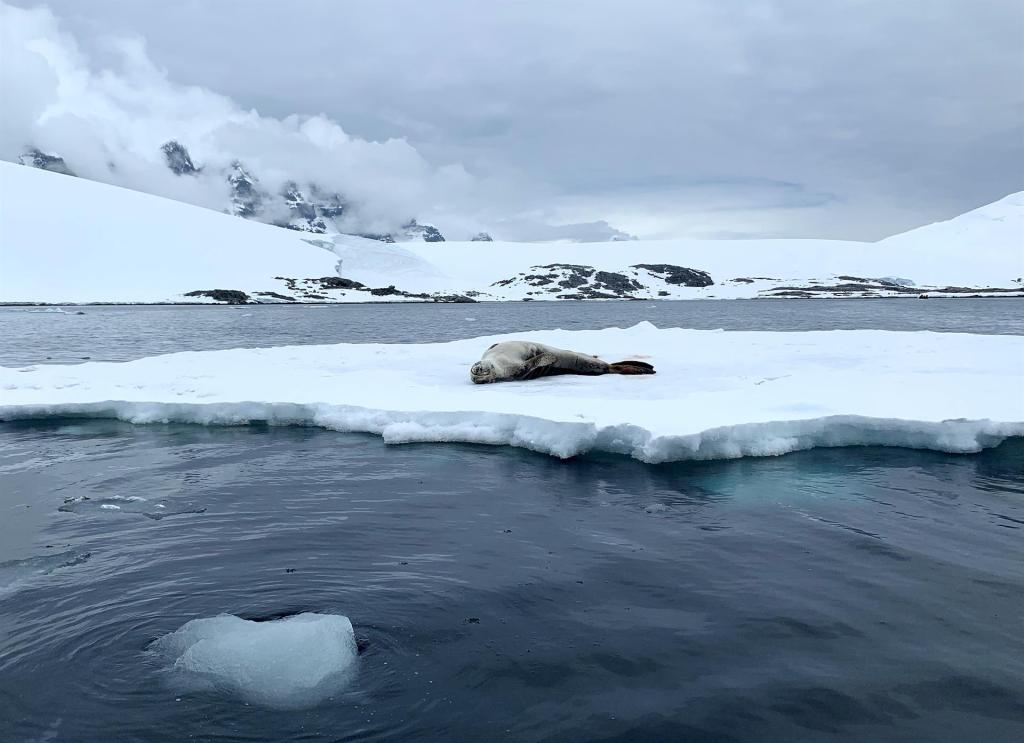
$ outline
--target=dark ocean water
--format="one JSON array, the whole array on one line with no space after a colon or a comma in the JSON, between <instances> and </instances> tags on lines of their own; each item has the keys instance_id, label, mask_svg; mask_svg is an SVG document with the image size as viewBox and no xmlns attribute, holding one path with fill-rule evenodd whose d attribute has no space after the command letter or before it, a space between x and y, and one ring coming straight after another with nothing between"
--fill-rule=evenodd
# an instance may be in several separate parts
<instances>
[{"instance_id":1,"label":"dark ocean water","mask_svg":"<svg viewBox=\"0 0 1024 743\"><path fill-rule=\"evenodd\" d=\"M36 363L80 363L84 360L119 361L172 352L348 342L422 343L539 329L594 329L631 326L645 320L661 327L708 329L794 331L840 329L920 330L1024 335L1024 300L1017 298L987 298L983 299L879 299L587 302L536 302L532 303L206 306L94 306L58 308L0 308L0 366L20 366Z\"/></svg>"},{"instance_id":2,"label":"dark ocean water","mask_svg":"<svg viewBox=\"0 0 1024 743\"><path fill-rule=\"evenodd\" d=\"M773 458L651 466L612 456L562 461L510 448L457 445L388 446L375 437L304 428L139 426L110 421L55 420L0 425L0 741L508 740L513 741L1024 741L1024 440L968 457L885 448L822 449ZM882 301L663 303L643 316L642 303L563 305L540 316L528 305L289 308L85 308L86 316L0 316L5 329L4 362L73 361L74 354L123 359L166 350L349 340L435 340L538 327L601 327L650 319L660 325L793 328L878 327L1021 333L1024 304L1010 300ZM349 615L363 647L357 675L345 692L308 709L276 710L246 704L226 693L182 691L145 650L151 641L193 619L225 612L262 619L305 610Z\"/></svg>"}]
</instances>

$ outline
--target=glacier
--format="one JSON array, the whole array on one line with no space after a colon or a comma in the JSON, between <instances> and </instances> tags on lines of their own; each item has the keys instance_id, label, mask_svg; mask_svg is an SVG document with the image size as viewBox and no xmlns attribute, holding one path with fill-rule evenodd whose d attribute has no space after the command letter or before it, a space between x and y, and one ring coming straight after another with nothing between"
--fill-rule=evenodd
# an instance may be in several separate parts
<instances>
[{"instance_id":1,"label":"glacier","mask_svg":"<svg viewBox=\"0 0 1024 743\"><path fill-rule=\"evenodd\" d=\"M777 455L810 448L862 445L902 446L956 453L975 452L1024 433L1024 337L922 332L875 331L747 332L661 329L645 322L630 328L580 331L548 330L430 344L345 344L177 353L118 363L0 368L0 421L60 416L110 418L139 423L190 423L206 425L301 425L381 435L387 443L450 442L515 446L565 459L596 451L625 455L648 463ZM522 338L598 355L610 361L636 357L655 364L655 376L556 377L475 387L468 378L469 368L492 343Z\"/></svg>"}]
</instances>

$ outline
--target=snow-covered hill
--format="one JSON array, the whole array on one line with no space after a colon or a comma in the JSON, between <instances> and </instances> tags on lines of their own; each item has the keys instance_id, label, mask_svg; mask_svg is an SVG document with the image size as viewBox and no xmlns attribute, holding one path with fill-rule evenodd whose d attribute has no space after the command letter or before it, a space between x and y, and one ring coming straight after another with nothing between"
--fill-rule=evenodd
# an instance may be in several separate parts
<instances>
[{"instance_id":1,"label":"snow-covered hill","mask_svg":"<svg viewBox=\"0 0 1024 743\"><path fill-rule=\"evenodd\" d=\"M819 240L669 241L557 244L484 241L392 244L346 235L315 235L284 230L174 201L43 170L0 162L0 302L30 303L212 301L244 302L295 301L321 302L515 300L607 298L711 298L781 296L1024 294L1024 194L1017 194L957 218L874 243Z\"/></svg>"},{"instance_id":2,"label":"snow-covered hill","mask_svg":"<svg viewBox=\"0 0 1024 743\"><path fill-rule=\"evenodd\" d=\"M443 246L371 244L346 235L333 239L344 276L367 283L393 283L409 291L441 291L465 293L480 299L679 298L733 298L767 296L899 296L985 294L1024 294L1024 195L1023 191L966 214L873 243L804 239L748 240L676 240L570 244L479 242L447 242Z\"/></svg>"},{"instance_id":3,"label":"snow-covered hill","mask_svg":"<svg viewBox=\"0 0 1024 743\"><path fill-rule=\"evenodd\" d=\"M147 302L182 301L185 292L219 289L237 289L256 297L257 292L277 292L281 283L274 276L336 276L337 259L332 253L304 242L298 234L147 194L0 161L0 302ZM198 295L190 301L213 301Z\"/></svg>"}]
</instances>

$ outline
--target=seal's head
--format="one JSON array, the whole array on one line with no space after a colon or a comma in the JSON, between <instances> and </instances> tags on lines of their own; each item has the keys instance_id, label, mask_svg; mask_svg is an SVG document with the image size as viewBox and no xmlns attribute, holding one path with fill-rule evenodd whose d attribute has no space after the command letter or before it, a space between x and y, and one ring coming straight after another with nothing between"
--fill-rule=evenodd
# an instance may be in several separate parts
<instances>
[{"instance_id":1,"label":"seal's head","mask_svg":"<svg viewBox=\"0 0 1024 743\"><path fill-rule=\"evenodd\" d=\"M470 372L472 382L476 384L481 384L493 382L497 381L497 371L494 364L488 361L480 361L472 365Z\"/></svg>"}]
</instances>

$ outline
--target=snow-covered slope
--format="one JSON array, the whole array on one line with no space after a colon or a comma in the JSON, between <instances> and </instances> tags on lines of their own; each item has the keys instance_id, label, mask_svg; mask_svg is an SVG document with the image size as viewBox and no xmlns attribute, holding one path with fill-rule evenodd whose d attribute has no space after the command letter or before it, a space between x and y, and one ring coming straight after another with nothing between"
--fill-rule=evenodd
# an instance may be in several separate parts
<instances>
[{"instance_id":1,"label":"snow-covered slope","mask_svg":"<svg viewBox=\"0 0 1024 743\"><path fill-rule=\"evenodd\" d=\"M548 299L610 296L682 298L776 296L869 296L976 293L977 289L994 288L1024 293L1024 191L946 222L933 224L874 243L804 239L746 240L678 240L567 244L480 242L448 242L441 246L415 244L366 246L364 241L342 235L333 238L344 276L367 283L393 283L410 291L480 292L480 299ZM713 283L685 273L682 269L705 272Z\"/></svg>"},{"instance_id":2,"label":"snow-covered slope","mask_svg":"<svg viewBox=\"0 0 1024 743\"><path fill-rule=\"evenodd\" d=\"M647 462L774 455L820 446L885 445L968 452L995 445L1008 436L1024 436L1024 397L1020 393L1024 337L870 330L790 333L702 331L658 328L643 322L633 328L592 331L537 331L529 339L598 355L606 359L645 358L657 368L656 376L559 377L477 386L469 380L469 368L492 343L523 336L492 336L440 344L348 344L180 353L128 362L0 369L0 420L73 415L116 418L136 422L183 422L233 426L255 421L377 433L389 442L444 441L514 445L565 458L593 450L625 454Z\"/></svg>"},{"instance_id":3,"label":"snow-covered slope","mask_svg":"<svg viewBox=\"0 0 1024 743\"><path fill-rule=\"evenodd\" d=\"M197 290L230 289L248 292L282 292L282 283L274 276L303 277L336 276L337 259L332 253L303 241L298 234L147 194L0 161L0 302L143 302L182 301L185 293ZM211 301L197 296L192 301Z\"/></svg>"},{"instance_id":4,"label":"snow-covered slope","mask_svg":"<svg viewBox=\"0 0 1024 743\"><path fill-rule=\"evenodd\" d=\"M897 250L927 250L939 261L953 261L968 258L985 264L998 259L1002 252L1016 255L1018 271L1024 252L1024 190L1007 196L997 201L948 220L931 224L886 238L879 243Z\"/></svg>"},{"instance_id":5,"label":"snow-covered slope","mask_svg":"<svg viewBox=\"0 0 1024 743\"><path fill-rule=\"evenodd\" d=\"M0 302L313 301L317 302L506 300L606 298L724 298L770 296L913 296L927 294L1024 293L1024 194L1018 194L960 217L874 243L820 240L646 241L589 243L415 242L395 244L345 235L314 235L275 228L158 197L42 170L0 162Z\"/></svg>"}]
</instances>

